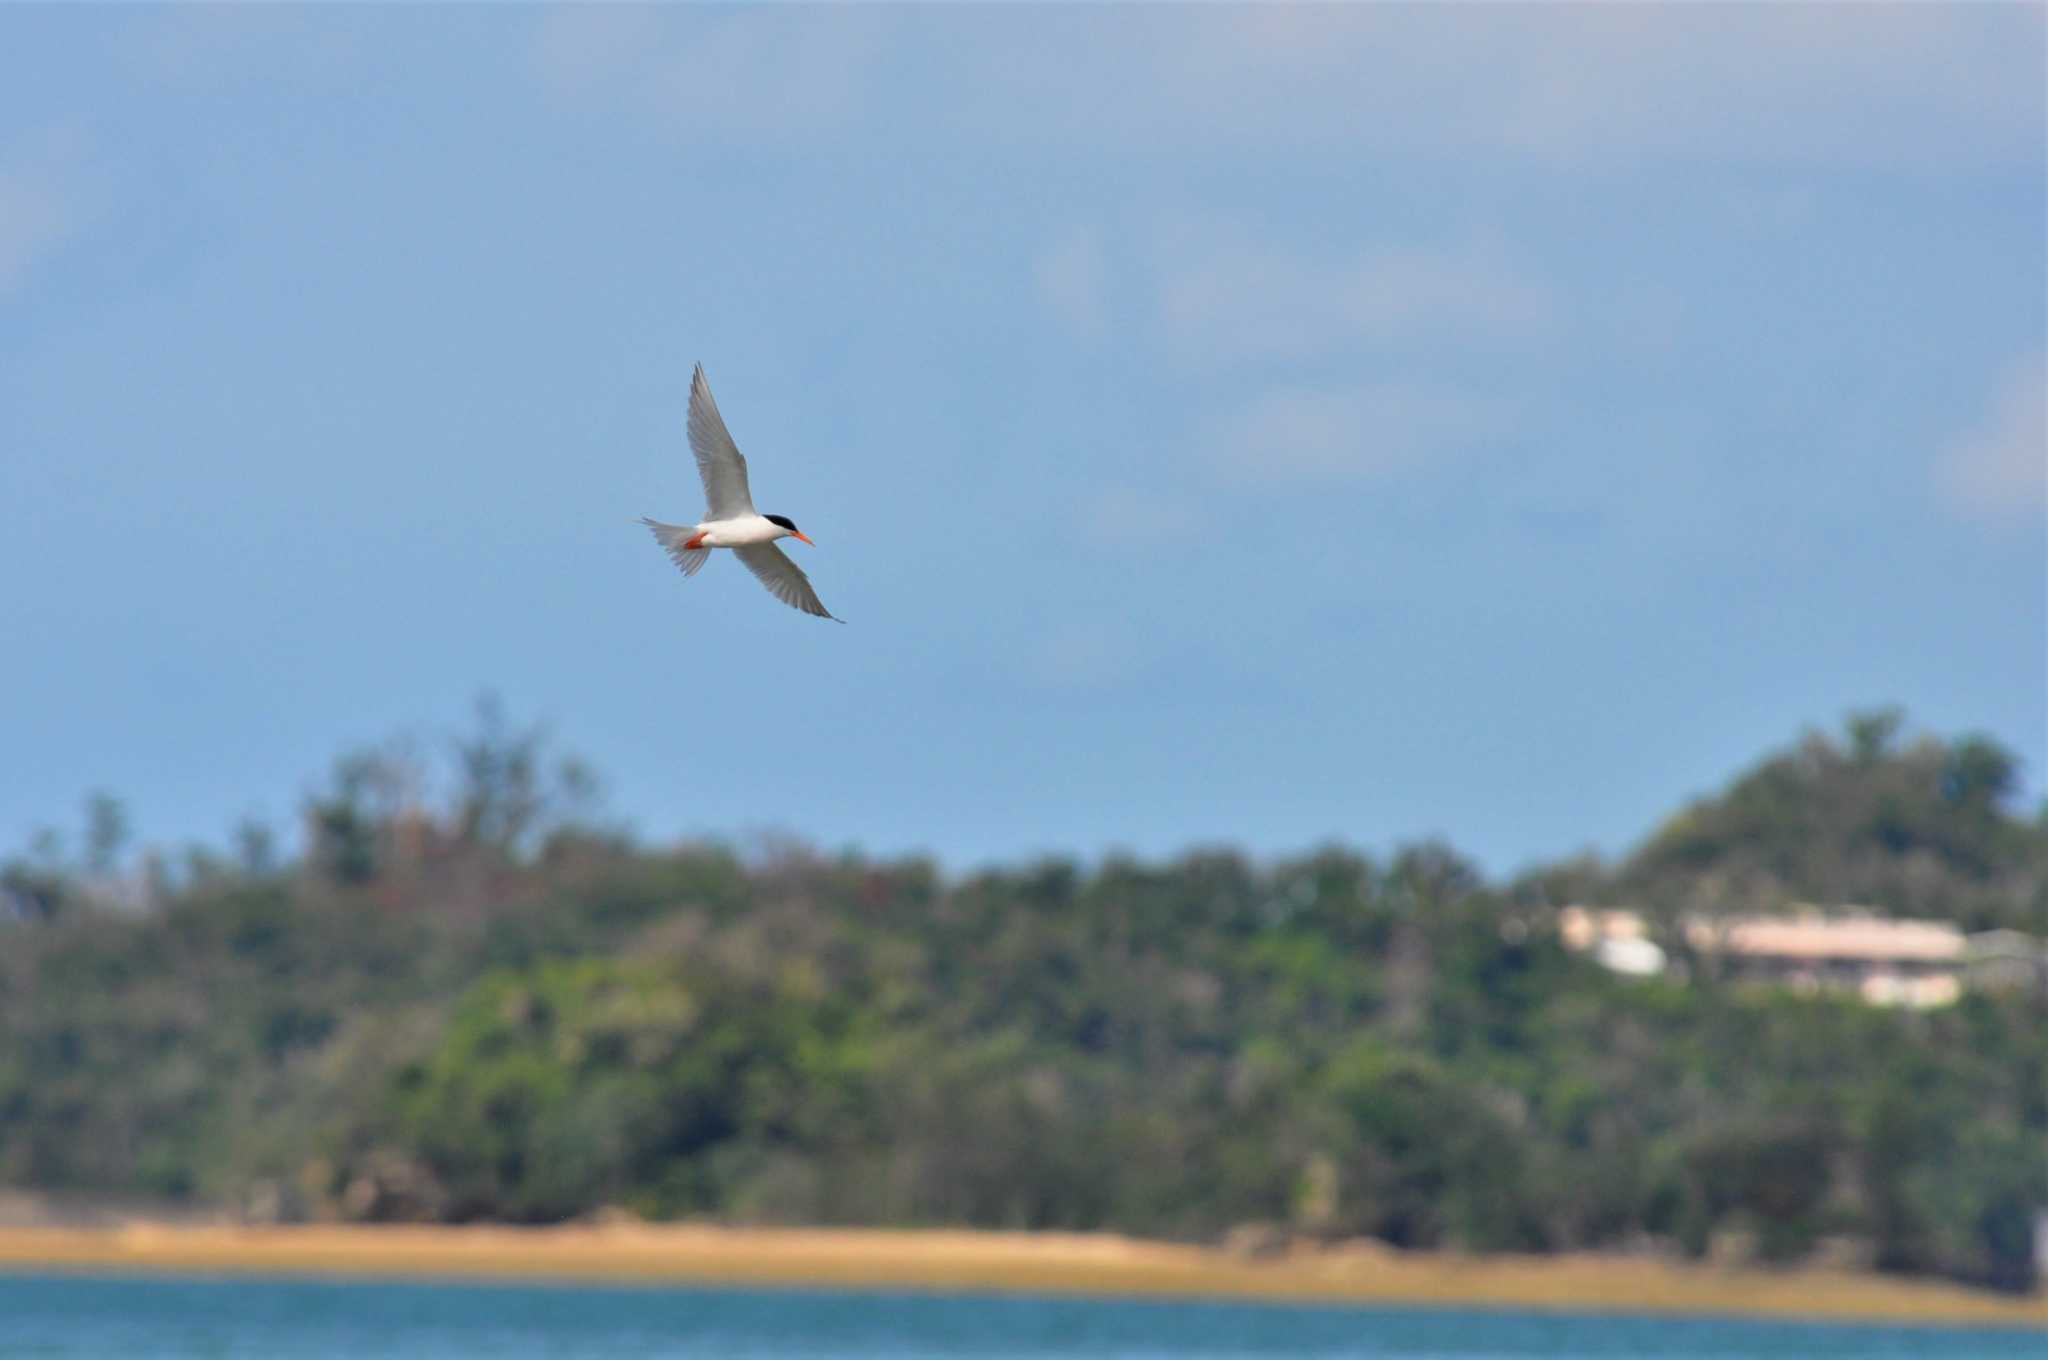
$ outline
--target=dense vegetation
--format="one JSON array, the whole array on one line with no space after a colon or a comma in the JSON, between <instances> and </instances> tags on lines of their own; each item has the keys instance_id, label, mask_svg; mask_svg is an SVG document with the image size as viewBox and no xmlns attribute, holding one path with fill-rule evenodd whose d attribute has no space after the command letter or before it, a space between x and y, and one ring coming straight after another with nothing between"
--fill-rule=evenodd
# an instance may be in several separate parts
<instances>
[{"instance_id":1,"label":"dense vegetation","mask_svg":"<svg viewBox=\"0 0 2048 1360\"><path fill-rule=\"evenodd\" d=\"M948 882L927 863L706 847L644 849L590 819L589 779L489 709L459 752L450 796L424 806L425 774L387 751L347 758L307 811L307 849L289 864L251 827L232 854L126 860L119 806L95 799L80 854L50 835L0 869L0 1185L63 1194L148 1194L284 1216L553 1222L602 1208L737 1220L1097 1228L1205 1239L1250 1222L1317 1237L1373 1236L1404 1247L1747 1249L1788 1261L1832 1240L1886 1268L2030 1287L2033 1215L2048 1207L2048 1011L2038 994L1975 994L1921 1015L1771 990L1615 978L1561 949L1554 912L1569 900L1632 902L1666 914L1818 900L2038 930L2048 923L2048 821L2013 814L2014 760L1987 740L1901 742L1895 715L1858 716L1841 739L1813 735L1680 814L1624 863L1578 861L1493 886L1445 847L1417 845L1381 861L1336 848L1265 866L1219 850L1165 864L1044 862Z\"/></svg>"}]
</instances>

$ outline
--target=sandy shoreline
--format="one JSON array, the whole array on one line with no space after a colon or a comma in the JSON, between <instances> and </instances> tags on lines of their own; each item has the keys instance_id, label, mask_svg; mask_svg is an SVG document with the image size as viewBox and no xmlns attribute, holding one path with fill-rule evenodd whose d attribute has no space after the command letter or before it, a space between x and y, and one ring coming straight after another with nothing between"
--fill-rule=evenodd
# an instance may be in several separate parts
<instances>
[{"instance_id":1,"label":"sandy shoreline","mask_svg":"<svg viewBox=\"0 0 2048 1360\"><path fill-rule=\"evenodd\" d=\"M1684 1266L1635 1259L1591 1256L1474 1258L1351 1250L1314 1251L1252 1261L1211 1249L1101 1235L617 1225L549 1228L312 1226L267 1228L136 1224L111 1228L0 1227L0 1270L32 1270L646 1283L696 1283L1424 1304L1779 1316L2048 1328L2048 1295L2016 1300L1948 1285L1837 1271L1775 1272Z\"/></svg>"}]
</instances>

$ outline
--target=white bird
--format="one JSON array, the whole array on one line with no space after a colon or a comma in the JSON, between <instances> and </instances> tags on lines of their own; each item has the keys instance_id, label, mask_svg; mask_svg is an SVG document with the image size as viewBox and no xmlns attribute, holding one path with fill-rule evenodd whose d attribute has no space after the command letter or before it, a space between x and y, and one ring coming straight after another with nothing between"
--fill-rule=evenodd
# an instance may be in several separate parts
<instances>
[{"instance_id":1,"label":"white bird","mask_svg":"<svg viewBox=\"0 0 2048 1360\"><path fill-rule=\"evenodd\" d=\"M757 513L751 499L746 463L720 416L700 363L694 370L688 414L688 436L703 482L707 503L705 519L693 525L672 525L644 517L640 519L687 577L696 574L715 547L730 549L777 599L808 614L839 621L824 607L804 572L775 545L776 540L789 536L815 546L789 517Z\"/></svg>"}]
</instances>

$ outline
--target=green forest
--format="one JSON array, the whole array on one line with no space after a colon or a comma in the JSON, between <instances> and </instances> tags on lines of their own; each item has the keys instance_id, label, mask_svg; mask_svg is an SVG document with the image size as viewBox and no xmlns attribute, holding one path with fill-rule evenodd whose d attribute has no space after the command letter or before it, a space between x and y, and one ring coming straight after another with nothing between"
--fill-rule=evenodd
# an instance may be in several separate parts
<instances>
[{"instance_id":1,"label":"green forest","mask_svg":"<svg viewBox=\"0 0 2048 1360\"><path fill-rule=\"evenodd\" d=\"M1759 912L1799 901L2048 934L2048 812L2019 808L2016 758L1990 739L1916 734L1891 710L1804 735L1674 815L1627 857L1579 857L1496 883L1441 843L1375 856L1337 845L1267 862L1219 847L1164 862L1048 860L953 877L927 862L781 846L643 845L604 818L591 774L487 701L438 763L388 745L344 756L305 805L302 851L251 825L226 849L135 851L116 799L89 798L81 826L42 834L0 866L0 1189L210 1206L263 1219L557 1222L602 1212L740 1222L1103 1229L1213 1241L1237 1229L1471 1251L1629 1250L1797 1261L1821 1253L2010 1290L2034 1288L2033 1221L2048 1205L2048 1004L2037 990L1967 991L1956 1005L1916 1013L1714 977L1620 978L1562 947L1556 914L1574 902L1643 910L1682 961L1681 914Z\"/></svg>"}]
</instances>

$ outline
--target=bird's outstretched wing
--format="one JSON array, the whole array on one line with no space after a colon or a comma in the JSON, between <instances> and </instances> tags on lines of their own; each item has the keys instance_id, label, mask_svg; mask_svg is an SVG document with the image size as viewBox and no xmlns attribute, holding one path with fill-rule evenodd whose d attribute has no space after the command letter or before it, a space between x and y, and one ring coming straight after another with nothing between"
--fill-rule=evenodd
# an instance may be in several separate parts
<instances>
[{"instance_id":1,"label":"bird's outstretched wing","mask_svg":"<svg viewBox=\"0 0 2048 1360\"><path fill-rule=\"evenodd\" d=\"M734 553L775 597L794 608L811 615L837 620L823 605L804 572L773 543L744 546L733 549Z\"/></svg>"},{"instance_id":2,"label":"bird's outstretched wing","mask_svg":"<svg viewBox=\"0 0 2048 1360\"><path fill-rule=\"evenodd\" d=\"M701 363L693 373L688 414L688 437L704 485L709 521L734 518L756 514L751 498L746 461L738 450L721 417L710 390Z\"/></svg>"}]
</instances>

